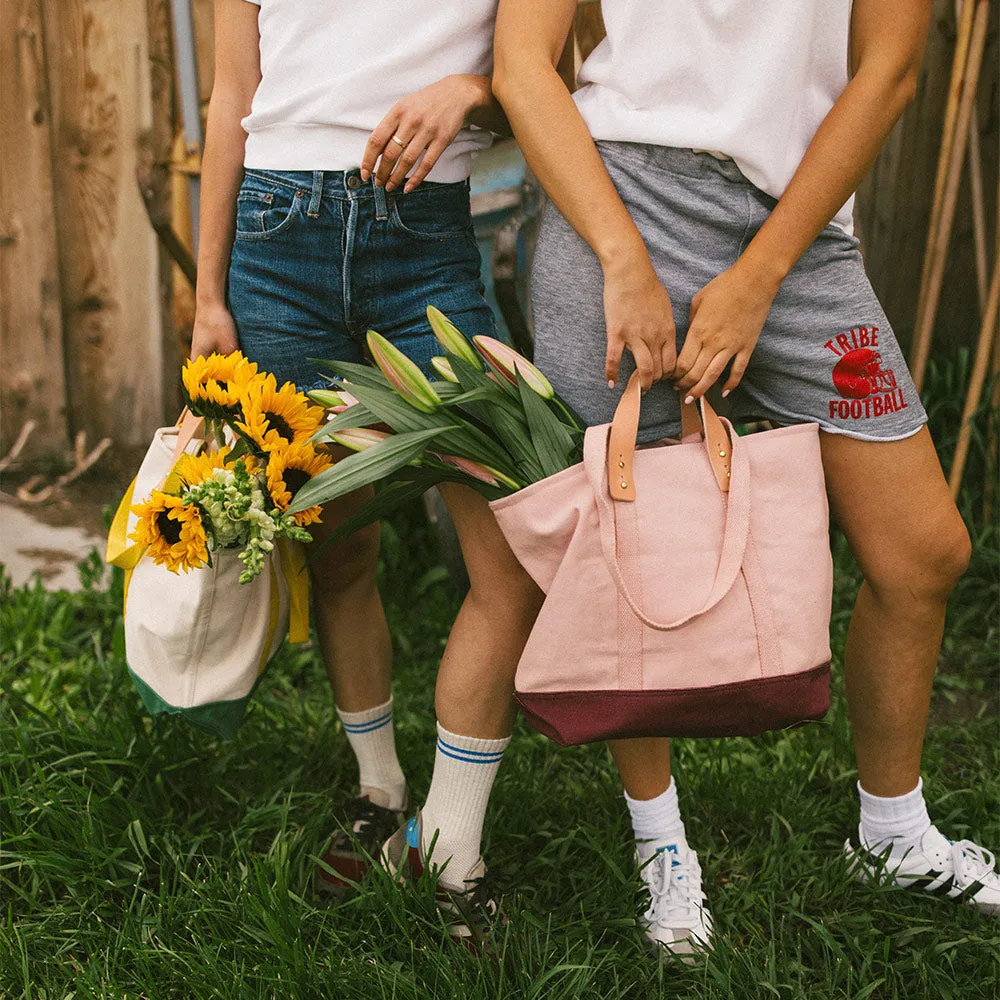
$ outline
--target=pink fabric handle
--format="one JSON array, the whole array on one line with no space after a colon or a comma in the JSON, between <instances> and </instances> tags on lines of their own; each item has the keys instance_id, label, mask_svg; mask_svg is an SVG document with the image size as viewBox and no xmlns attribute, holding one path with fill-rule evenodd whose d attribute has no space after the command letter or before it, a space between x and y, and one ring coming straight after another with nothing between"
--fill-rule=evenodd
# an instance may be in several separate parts
<instances>
[{"instance_id":1,"label":"pink fabric handle","mask_svg":"<svg viewBox=\"0 0 1000 1000\"><path fill-rule=\"evenodd\" d=\"M731 589L740 571L749 534L750 516L750 473L748 456L730 422L724 418L719 418L726 429L730 441L731 467L728 496L723 494L726 510L723 542L717 571L710 591L702 608L672 622L660 622L647 615L629 591L622 574L618 559L616 503L610 497L607 475L607 462L609 427L605 425L587 428L584 445L584 463L597 504L602 552L617 589L634 613L644 624L659 631L673 630L710 611ZM707 452L710 446L707 434L704 443Z\"/></svg>"}]
</instances>

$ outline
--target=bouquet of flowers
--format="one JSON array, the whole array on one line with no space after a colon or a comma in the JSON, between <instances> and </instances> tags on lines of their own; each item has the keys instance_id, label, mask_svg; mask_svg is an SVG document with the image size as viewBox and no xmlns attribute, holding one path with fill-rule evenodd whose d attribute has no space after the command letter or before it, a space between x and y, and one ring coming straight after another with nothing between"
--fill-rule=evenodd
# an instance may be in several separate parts
<instances>
[{"instance_id":1,"label":"bouquet of flowers","mask_svg":"<svg viewBox=\"0 0 1000 1000\"><path fill-rule=\"evenodd\" d=\"M130 538L146 546L152 561L176 573L211 564L212 551L235 548L244 567L239 581L246 584L260 573L277 537L308 543L312 538L305 526L320 521L320 506L309 505L290 511L293 495L314 477L330 470L334 464L325 447L310 440L325 421L324 408L313 404L289 382L278 388L274 376L260 371L239 352L223 356L218 354L188 361L181 374L188 409L206 420L205 443L198 454L183 454L164 483L145 500L131 507L139 520Z\"/></svg>"},{"instance_id":2,"label":"bouquet of flowers","mask_svg":"<svg viewBox=\"0 0 1000 1000\"><path fill-rule=\"evenodd\" d=\"M322 363L335 374L330 389L308 393L313 401L330 409L335 416L311 435L314 444L332 441L354 452L301 486L287 510L295 515L372 483L378 487L376 497L337 531L337 538L385 516L397 506L441 482L458 482L473 487L489 499L499 498L574 465L582 459L584 425L536 366L501 341L481 335L470 341L438 310L431 305L427 310L429 323L445 354L431 361L440 379L429 380L417 365L377 332L368 331L368 350L378 368L330 360Z\"/></svg>"}]
</instances>

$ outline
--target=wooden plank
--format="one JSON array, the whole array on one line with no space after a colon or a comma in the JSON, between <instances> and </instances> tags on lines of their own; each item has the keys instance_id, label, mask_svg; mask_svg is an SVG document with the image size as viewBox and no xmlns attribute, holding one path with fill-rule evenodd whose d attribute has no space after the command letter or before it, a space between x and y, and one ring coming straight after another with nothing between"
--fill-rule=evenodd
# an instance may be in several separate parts
<instances>
[{"instance_id":1,"label":"wooden plank","mask_svg":"<svg viewBox=\"0 0 1000 1000\"><path fill-rule=\"evenodd\" d=\"M22 455L63 448L69 444L65 416L65 387L50 151L50 107L46 81L44 42L41 27L39 0L6 0L0 6L0 128L4 137L0 147L0 351L4 360L0 372L0 418L5 452L28 419L38 423Z\"/></svg>"},{"instance_id":2,"label":"wooden plank","mask_svg":"<svg viewBox=\"0 0 1000 1000\"><path fill-rule=\"evenodd\" d=\"M172 179L171 160L175 121L174 111L175 93L170 0L146 0L149 53L149 72L151 96L151 124L141 148L141 176L149 189L149 204L158 222L169 225L172 217ZM190 292L188 282L161 247L159 278L160 308L163 321L162 351L164 404L168 415L179 411L181 404L178 370L189 352L174 307L175 292ZM190 329L186 330L186 342L190 343Z\"/></svg>"},{"instance_id":3,"label":"wooden plank","mask_svg":"<svg viewBox=\"0 0 1000 1000\"><path fill-rule=\"evenodd\" d=\"M141 135L152 126L145 0L47 0L43 6L53 111L53 164L70 422L72 432L83 429L94 439L108 435L123 444L143 444L164 418L162 330L159 283L159 251L138 190L136 172Z\"/></svg>"}]
</instances>

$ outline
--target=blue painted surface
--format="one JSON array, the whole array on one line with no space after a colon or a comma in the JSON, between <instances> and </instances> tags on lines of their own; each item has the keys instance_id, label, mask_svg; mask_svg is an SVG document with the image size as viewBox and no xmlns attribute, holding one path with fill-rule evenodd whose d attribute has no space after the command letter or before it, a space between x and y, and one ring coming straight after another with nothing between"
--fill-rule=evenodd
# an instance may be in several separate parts
<instances>
[{"instance_id":1,"label":"blue painted surface","mask_svg":"<svg viewBox=\"0 0 1000 1000\"><path fill-rule=\"evenodd\" d=\"M502 141L476 155L470 180L472 196L509 191L521 192L526 178L526 164L514 141ZM491 264L493 248L493 235L497 229L515 215L520 209L520 204L473 216L481 258L481 272L487 300L495 314L499 338L509 343L510 337L496 301L493 284ZM522 236L519 240L519 285L527 289L527 257Z\"/></svg>"}]
</instances>

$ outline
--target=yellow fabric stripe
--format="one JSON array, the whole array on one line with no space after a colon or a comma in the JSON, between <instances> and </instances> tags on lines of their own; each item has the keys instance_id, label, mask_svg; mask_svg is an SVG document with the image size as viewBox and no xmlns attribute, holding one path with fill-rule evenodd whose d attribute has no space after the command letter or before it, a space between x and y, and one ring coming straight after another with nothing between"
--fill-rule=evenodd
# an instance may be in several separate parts
<instances>
[{"instance_id":1,"label":"yellow fabric stripe","mask_svg":"<svg viewBox=\"0 0 1000 1000\"><path fill-rule=\"evenodd\" d=\"M294 643L303 643L309 641L309 579L304 550L301 544L281 538L276 545L281 565L289 591L289 642Z\"/></svg>"}]
</instances>

